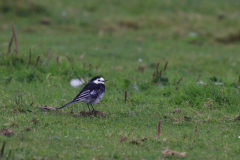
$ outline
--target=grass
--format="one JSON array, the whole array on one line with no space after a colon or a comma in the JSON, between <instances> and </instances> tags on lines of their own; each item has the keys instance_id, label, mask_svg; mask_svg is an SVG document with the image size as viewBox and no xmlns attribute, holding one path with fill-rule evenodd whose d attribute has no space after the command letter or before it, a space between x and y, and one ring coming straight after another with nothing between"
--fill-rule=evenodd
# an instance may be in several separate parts
<instances>
[{"instance_id":1,"label":"grass","mask_svg":"<svg viewBox=\"0 0 240 160\"><path fill-rule=\"evenodd\" d=\"M239 113L239 39L229 40L229 35L238 34L239 30L238 11L239 1L233 0L227 4L222 1L191 1L185 0L180 3L175 1L125 1L87 1L75 2L62 0L50 2L46 1L36 2L31 0L14 3L7 1L0 2L0 33L0 115L2 119L0 125L1 129L11 128L17 134L10 136L0 135L0 147L5 140L6 144L1 158L7 159L239 159L239 123L235 118ZM75 104L58 111L43 112L39 107L47 105L51 107L59 107L73 99L83 86L72 88L69 83L72 78L83 78L87 81L96 75L101 75L108 80L106 94L100 103L94 106L97 110L105 112L107 118L99 117L88 117L74 116L74 114L87 109L87 105L82 103ZM18 40L18 60L13 53L12 66L10 62L10 57L6 53L12 33L11 22L13 20ZM168 82L164 84L161 80L151 78L159 61L159 71L164 69L164 65L168 60L168 67L161 75L168 78ZM161 153L165 148L180 152L186 152L186 157L170 156ZM161 121L161 135L156 139L158 122ZM48 18L50 24L41 24L42 18ZM219 43L218 38L226 38L228 43ZM202 85L196 82L200 73L200 80L208 85ZM129 95L125 103L125 89ZM215 82L223 82L225 85L216 85ZM128 138L120 143L121 136ZM31 60L29 64L29 52L31 48ZM181 112L173 113L178 108ZM37 65L36 60L40 56ZM148 140L142 141L143 137ZM181 77L181 82L177 84Z\"/></svg>"}]
</instances>

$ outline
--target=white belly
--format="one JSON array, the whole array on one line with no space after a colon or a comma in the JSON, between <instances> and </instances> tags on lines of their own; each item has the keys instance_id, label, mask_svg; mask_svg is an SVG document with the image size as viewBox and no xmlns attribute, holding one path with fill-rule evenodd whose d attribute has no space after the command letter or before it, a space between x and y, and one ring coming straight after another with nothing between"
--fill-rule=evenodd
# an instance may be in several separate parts
<instances>
[{"instance_id":1,"label":"white belly","mask_svg":"<svg viewBox=\"0 0 240 160\"><path fill-rule=\"evenodd\" d=\"M99 102L102 98L104 96L104 92L103 94L101 94L98 98L91 102L89 103L94 104L95 104Z\"/></svg>"}]
</instances>

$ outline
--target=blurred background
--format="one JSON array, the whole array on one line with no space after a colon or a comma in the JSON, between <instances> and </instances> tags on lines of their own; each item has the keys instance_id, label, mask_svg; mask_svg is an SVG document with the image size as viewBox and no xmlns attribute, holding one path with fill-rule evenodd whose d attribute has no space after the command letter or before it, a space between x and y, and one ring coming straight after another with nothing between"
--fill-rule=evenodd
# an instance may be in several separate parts
<instances>
[{"instance_id":1,"label":"blurred background","mask_svg":"<svg viewBox=\"0 0 240 160\"><path fill-rule=\"evenodd\" d=\"M154 38L171 39L187 38L190 42L200 44L206 41L211 42L218 41L232 43L230 42L239 40L240 8L240 2L237 0L211 0L213 1L204 0L200 1L196 0L151 0L147 1L141 0L124 1L114 0L104 0L100 1L96 0L77 1L59 0L44 0L40 1L32 0L1 0L0 7L1 17L0 15L1 32L9 30L9 22L14 21L20 30L27 33L38 33L44 31L56 31L82 33L95 34L99 36L128 36L130 31L132 35L145 36L150 36ZM232 39L228 36L232 34ZM236 37L234 41L234 33ZM140 36L138 41L141 41Z\"/></svg>"},{"instance_id":2,"label":"blurred background","mask_svg":"<svg viewBox=\"0 0 240 160\"><path fill-rule=\"evenodd\" d=\"M23 54L27 54L30 47L35 54L46 54L49 49L53 55L76 55L80 61L83 57L78 56L85 55L85 60L94 63L100 63L101 58L109 58L115 62L113 64L118 65L122 64L130 59L141 59L149 65L152 63L156 64L159 59L163 64L169 59L172 63L173 67L181 65L191 72L191 67L194 72L209 72L215 70L217 74L221 74L221 71L217 72L217 68L227 61L231 61L231 65L238 63L237 55L240 36L240 0L231 0L227 1L223 0L161 0L120 0L84 0L80 1L58 0L44 0L40 1L32 0L1 0L0 5L0 50L2 55L7 49L8 43L11 37L11 22L14 22L19 41L19 52ZM182 61L191 61L195 63L187 65ZM225 56L231 49L230 57ZM211 48L211 46L217 46L221 48ZM208 71L203 68L208 66ZM209 65L209 63L214 64L216 66ZM202 58L206 59L201 61Z\"/></svg>"}]
</instances>

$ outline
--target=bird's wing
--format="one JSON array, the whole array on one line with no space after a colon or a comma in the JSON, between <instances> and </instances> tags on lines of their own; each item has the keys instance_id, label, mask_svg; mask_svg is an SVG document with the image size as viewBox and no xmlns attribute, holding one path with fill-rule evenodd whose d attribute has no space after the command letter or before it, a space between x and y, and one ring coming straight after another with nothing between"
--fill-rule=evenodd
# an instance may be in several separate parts
<instances>
[{"instance_id":1,"label":"bird's wing","mask_svg":"<svg viewBox=\"0 0 240 160\"><path fill-rule=\"evenodd\" d=\"M78 101L84 100L86 98L90 95L91 90L83 90L74 98L73 102L74 100L75 102Z\"/></svg>"},{"instance_id":2,"label":"bird's wing","mask_svg":"<svg viewBox=\"0 0 240 160\"><path fill-rule=\"evenodd\" d=\"M98 95L98 92L100 89L99 85L97 85L87 84L82 90L73 100L75 102L77 102L86 99L84 98L88 98L89 96L93 97Z\"/></svg>"}]
</instances>

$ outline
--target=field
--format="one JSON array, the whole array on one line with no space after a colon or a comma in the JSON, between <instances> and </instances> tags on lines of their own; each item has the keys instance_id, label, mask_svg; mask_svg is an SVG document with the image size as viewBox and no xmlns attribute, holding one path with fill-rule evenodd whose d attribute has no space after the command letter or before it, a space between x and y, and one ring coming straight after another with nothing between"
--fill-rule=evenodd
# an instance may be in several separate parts
<instances>
[{"instance_id":1,"label":"field","mask_svg":"<svg viewBox=\"0 0 240 160\"><path fill-rule=\"evenodd\" d=\"M239 63L240 41L239 0L231 0L227 2L223 0L202 1L192 0L163 0L101 1L93 0L89 1L45 0L40 1L28 0L2 0L0 4L0 126L0 155L2 159L133 159L240 159L240 128L239 124L240 116L240 80ZM99 75L106 79L106 93L101 102L95 105L95 109L104 112L105 116L80 116L79 112L88 110L87 105L83 103L77 103L60 110L44 110L40 107L46 106L57 108L72 100L85 85L75 88L70 85L70 81L76 78L88 81L93 77ZM161 124L160 136L157 136L159 120ZM13 25L16 36L13 37Z\"/></svg>"}]
</instances>

